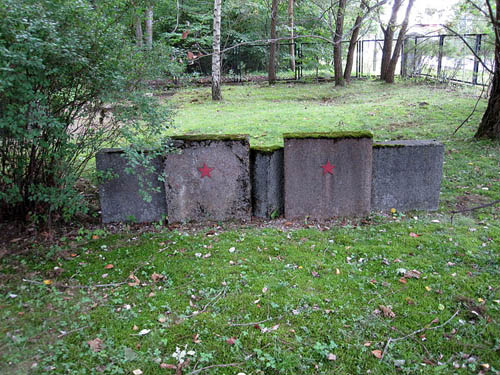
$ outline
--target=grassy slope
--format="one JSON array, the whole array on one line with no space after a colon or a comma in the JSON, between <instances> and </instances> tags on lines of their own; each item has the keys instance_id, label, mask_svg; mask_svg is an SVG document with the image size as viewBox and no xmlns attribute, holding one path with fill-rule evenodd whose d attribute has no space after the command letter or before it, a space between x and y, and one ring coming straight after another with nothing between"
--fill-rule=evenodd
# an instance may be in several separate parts
<instances>
[{"instance_id":1,"label":"grassy slope","mask_svg":"<svg viewBox=\"0 0 500 375\"><path fill-rule=\"evenodd\" d=\"M439 212L375 215L362 221L344 221L319 229L313 225L290 225L280 220L275 227L264 228L211 226L213 231L186 228L162 229L141 235L125 228L119 235L81 230L80 236L63 238L51 248L26 243L32 255L11 256L0 259L1 373L27 373L34 362L38 365L30 372L46 374L130 373L139 368L146 374L172 374L176 371L160 368L159 362L174 364L175 347L196 351L193 361L183 374L214 364L240 363L239 367L215 368L209 374L278 374L394 374L477 373L488 364L491 371L500 371L500 225L498 209L489 208L465 215L456 215L451 223L447 211L499 198L500 144L471 141L473 126L466 127L456 138L449 135L474 106L474 100L456 92L402 84L390 86L369 82L338 90L328 86L226 87L224 103L210 103L207 89L192 89L180 92L174 99L182 104L176 120L184 132L250 133L254 144L271 146L279 142L281 131L373 130L376 138L440 138L446 145L442 200ZM120 285L106 288L64 288L60 285L87 286L126 281L131 271L143 282L141 286ZM382 361L376 358L371 351L384 349L389 338L400 338L426 327L435 327L390 344ZM402 269L422 271L420 278L400 281ZM98 338L103 341L102 351L93 352L86 342ZM381 306L392 306L393 319L377 312ZM52 279L52 286L22 282L22 278L38 281ZM151 277L155 271L166 278L154 284ZM337 97L325 105L322 97ZM152 330L142 337L137 334L143 329ZM337 356L335 361L327 359L329 354ZM347 125L338 128L339 120Z\"/></svg>"},{"instance_id":2,"label":"grassy slope","mask_svg":"<svg viewBox=\"0 0 500 375\"><path fill-rule=\"evenodd\" d=\"M299 84L291 85L279 84L273 87L265 86L225 86L223 92L224 99L221 103L211 102L210 88L195 88L181 91L173 97L173 103L178 109L174 124L174 133L238 133L251 135L251 145L268 146L282 143L281 134L307 131L369 130L374 133L375 139L419 138L447 138L471 111L474 102L472 97L465 96L462 91L454 91L407 83L389 85L375 81L357 81L345 88L337 89L330 84ZM481 103L470 123L476 123L486 103ZM467 136L471 135L471 128L466 127L461 134Z\"/></svg>"}]
</instances>

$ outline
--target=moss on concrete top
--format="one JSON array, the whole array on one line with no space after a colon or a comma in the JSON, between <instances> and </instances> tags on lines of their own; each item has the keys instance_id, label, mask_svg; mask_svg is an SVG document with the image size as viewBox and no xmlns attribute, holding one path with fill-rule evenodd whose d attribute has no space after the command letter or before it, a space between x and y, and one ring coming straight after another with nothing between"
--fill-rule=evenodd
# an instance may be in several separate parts
<instances>
[{"instance_id":1,"label":"moss on concrete top","mask_svg":"<svg viewBox=\"0 0 500 375\"><path fill-rule=\"evenodd\" d=\"M437 147L442 147L442 143L432 140L393 140L389 141L378 141L373 143L373 148L391 148L414 147L422 147L427 146L434 147L439 146Z\"/></svg>"},{"instance_id":2,"label":"moss on concrete top","mask_svg":"<svg viewBox=\"0 0 500 375\"><path fill-rule=\"evenodd\" d=\"M187 135L178 135L170 137L175 140L192 141L249 141L249 135L237 134L191 134Z\"/></svg>"},{"instance_id":3,"label":"moss on concrete top","mask_svg":"<svg viewBox=\"0 0 500 375\"><path fill-rule=\"evenodd\" d=\"M351 139L356 138L368 138L373 139L373 134L368 131L340 131L338 132L305 132L287 133L283 134L283 138L294 139L328 139L347 138Z\"/></svg>"},{"instance_id":4,"label":"moss on concrete top","mask_svg":"<svg viewBox=\"0 0 500 375\"><path fill-rule=\"evenodd\" d=\"M400 143L393 144L381 143L373 143L373 148L400 148L405 147L405 145Z\"/></svg>"},{"instance_id":5,"label":"moss on concrete top","mask_svg":"<svg viewBox=\"0 0 500 375\"><path fill-rule=\"evenodd\" d=\"M273 146L250 146L251 150L260 152L271 153L283 149L283 146L275 145Z\"/></svg>"}]
</instances>

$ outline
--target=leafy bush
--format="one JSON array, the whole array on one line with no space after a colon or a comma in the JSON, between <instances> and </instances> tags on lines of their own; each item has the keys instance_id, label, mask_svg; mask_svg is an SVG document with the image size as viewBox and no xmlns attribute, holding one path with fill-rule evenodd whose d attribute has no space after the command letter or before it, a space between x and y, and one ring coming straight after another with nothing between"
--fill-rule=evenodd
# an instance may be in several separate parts
<instances>
[{"instance_id":1,"label":"leafy bush","mask_svg":"<svg viewBox=\"0 0 500 375\"><path fill-rule=\"evenodd\" d=\"M0 5L0 126L0 218L16 218L45 223L60 217L68 219L78 212L85 211L85 203L74 187L89 161L101 147L113 145L118 139L144 147L152 142L151 134L159 134L168 124L166 111L154 104L154 98L139 90L145 74L143 53L135 50L132 42L126 38L127 32L117 20L121 16L112 12L107 16L105 7L93 8L90 2L79 0L4 0ZM105 115L112 108L112 116ZM160 64L151 64L157 68Z\"/></svg>"}]
</instances>

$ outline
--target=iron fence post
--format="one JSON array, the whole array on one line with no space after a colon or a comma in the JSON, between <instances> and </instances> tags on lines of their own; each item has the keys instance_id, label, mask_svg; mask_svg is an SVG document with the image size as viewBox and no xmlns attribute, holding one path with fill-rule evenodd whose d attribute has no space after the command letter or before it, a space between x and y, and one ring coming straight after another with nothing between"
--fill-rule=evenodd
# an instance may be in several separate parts
<instances>
[{"instance_id":1,"label":"iron fence post","mask_svg":"<svg viewBox=\"0 0 500 375\"><path fill-rule=\"evenodd\" d=\"M442 62L443 54L444 41L445 37L444 35L440 35L439 38L439 49L438 58L437 77L439 79L441 79Z\"/></svg>"},{"instance_id":2,"label":"iron fence post","mask_svg":"<svg viewBox=\"0 0 500 375\"><path fill-rule=\"evenodd\" d=\"M480 60L476 57L479 55L481 47L482 35L483 34L477 34L476 37L475 44L475 48L474 48L476 56L474 56L474 61L473 74L472 83L475 85L479 84L478 83L479 61Z\"/></svg>"}]
</instances>

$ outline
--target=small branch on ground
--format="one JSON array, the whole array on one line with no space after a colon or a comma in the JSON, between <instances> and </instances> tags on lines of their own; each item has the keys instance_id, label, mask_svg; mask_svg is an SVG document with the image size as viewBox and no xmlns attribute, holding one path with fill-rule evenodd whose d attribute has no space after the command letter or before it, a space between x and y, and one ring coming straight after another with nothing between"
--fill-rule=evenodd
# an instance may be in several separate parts
<instances>
[{"instance_id":1,"label":"small branch on ground","mask_svg":"<svg viewBox=\"0 0 500 375\"><path fill-rule=\"evenodd\" d=\"M215 305L218 301L223 293L225 294L227 290L227 288L225 288L219 292L216 296L212 298L210 302L204 306L202 310L194 312L193 314L183 317L185 318L190 318L205 312L208 308L209 307Z\"/></svg>"},{"instance_id":2,"label":"small branch on ground","mask_svg":"<svg viewBox=\"0 0 500 375\"><path fill-rule=\"evenodd\" d=\"M451 215L450 219L451 223L453 223L453 219L455 214L474 211L480 209L494 206L500 203L500 200L497 200L492 202L478 206L461 210L453 211L450 212Z\"/></svg>"},{"instance_id":3,"label":"small branch on ground","mask_svg":"<svg viewBox=\"0 0 500 375\"><path fill-rule=\"evenodd\" d=\"M436 330L441 328L447 325L448 324L459 314L460 310L457 310L446 322L440 325L433 327L424 327L414 331L409 334L406 335L398 338L391 338L391 337L388 339L383 351L381 358L381 360L383 360L388 351L390 344L394 342L401 341L416 335L423 332L430 330Z\"/></svg>"},{"instance_id":4,"label":"small branch on ground","mask_svg":"<svg viewBox=\"0 0 500 375\"><path fill-rule=\"evenodd\" d=\"M57 336L57 338L61 338L70 334L76 332L83 330L87 328L89 328L89 326L86 326L82 327L68 331L61 331L61 334Z\"/></svg>"},{"instance_id":5,"label":"small branch on ground","mask_svg":"<svg viewBox=\"0 0 500 375\"><path fill-rule=\"evenodd\" d=\"M88 285L67 285L59 283L52 283L48 285L50 285L62 288L75 289L91 289L96 288L115 287L123 285L127 283L128 282L118 282L120 283L99 284L87 286ZM22 281L25 282L36 285L47 285L42 282L26 279L23 278Z\"/></svg>"},{"instance_id":6,"label":"small branch on ground","mask_svg":"<svg viewBox=\"0 0 500 375\"><path fill-rule=\"evenodd\" d=\"M199 369L191 372L186 375L195 375L207 370L209 370L215 368L234 367L238 367L244 364L244 362L237 362L239 363L220 364L212 365L205 367Z\"/></svg>"},{"instance_id":7,"label":"small branch on ground","mask_svg":"<svg viewBox=\"0 0 500 375\"><path fill-rule=\"evenodd\" d=\"M256 354L254 353L248 355L244 358L244 362L231 363L227 364L217 364L204 367L193 371L187 374L188 375L195 375L207 370L209 370L215 368L236 367L238 367L242 365L252 357Z\"/></svg>"},{"instance_id":8,"label":"small branch on ground","mask_svg":"<svg viewBox=\"0 0 500 375\"><path fill-rule=\"evenodd\" d=\"M254 326L260 324L276 319L281 319L281 317L275 318L274 318L271 317L264 320L258 322L240 323L228 323L229 326Z\"/></svg>"}]
</instances>

